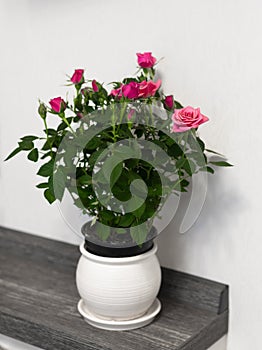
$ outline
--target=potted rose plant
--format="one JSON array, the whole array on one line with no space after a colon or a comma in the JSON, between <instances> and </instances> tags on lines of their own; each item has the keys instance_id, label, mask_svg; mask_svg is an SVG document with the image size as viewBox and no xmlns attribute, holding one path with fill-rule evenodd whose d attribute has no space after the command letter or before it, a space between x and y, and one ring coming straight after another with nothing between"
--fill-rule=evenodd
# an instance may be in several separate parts
<instances>
[{"instance_id":1,"label":"potted rose plant","mask_svg":"<svg viewBox=\"0 0 262 350\"><path fill-rule=\"evenodd\" d=\"M75 206L93 218L82 227L84 241L80 248L82 254L77 269L77 285L81 298L77 308L90 324L103 328L120 330L136 328L149 323L160 310L160 304L156 297L160 288L161 274L159 263L156 256L156 246L153 241L156 236L154 221L164 207L171 195L186 191L194 174L204 172L214 173L213 166L231 166L223 160L209 161L206 154L213 151L208 150L198 133L198 127L209 119L201 113L199 108L184 107L171 95L165 95L161 89L161 80L155 80L155 68L157 61L150 52L137 54L139 70L136 76L124 78L121 82L114 82L112 88L108 91L103 84L93 79L86 81L83 69L76 69L69 82L76 89L72 103L61 97L52 98L48 105L40 101L38 112L44 123L44 135L40 137L32 135L22 137L18 143L18 147L6 158L9 159L22 151L28 152L27 158L34 162L42 162L37 174L45 179L36 187L43 189L45 198L50 203L63 200L65 191L69 193ZM47 123L50 115L57 117L58 124L56 128L50 128Z\"/></svg>"}]
</instances>

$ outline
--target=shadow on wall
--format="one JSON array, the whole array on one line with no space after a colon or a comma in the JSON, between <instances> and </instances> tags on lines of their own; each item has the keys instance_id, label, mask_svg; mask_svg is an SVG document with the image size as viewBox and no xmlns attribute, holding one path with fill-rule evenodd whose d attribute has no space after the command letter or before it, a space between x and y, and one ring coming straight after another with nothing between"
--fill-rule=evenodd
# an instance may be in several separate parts
<instances>
[{"instance_id":1,"label":"shadow on wall","mask_svg":"<svg viewBox=\"0 0 262 350\"><path fill-rule=\"evenodd\" d=\"M192 222L196 219L192 227L184 233L180 233L183 220L190 201L192 188L186 193L182 195L177 212L168 226L158 238L159 254L160 261L162 265L176 269L185 270L189 273L188 268L194 270L194 266L209 262L212 257L218 260L223 258L224 254L228 254L234 258L235 250L233 237L230 229L240 217L241 213L247 210L248 204L246 198L241 197L238 189L234 185L232 173L228 175L224 169L217 168L215 175L208 175L208 185L205 202L199 216L197 217L198 208L189 213L188 220ZM216 272L210 270L205 266L206 270L212 273ZM227 172L234 171L234 168L227 170Z\"/></svg>"}]
</instances>

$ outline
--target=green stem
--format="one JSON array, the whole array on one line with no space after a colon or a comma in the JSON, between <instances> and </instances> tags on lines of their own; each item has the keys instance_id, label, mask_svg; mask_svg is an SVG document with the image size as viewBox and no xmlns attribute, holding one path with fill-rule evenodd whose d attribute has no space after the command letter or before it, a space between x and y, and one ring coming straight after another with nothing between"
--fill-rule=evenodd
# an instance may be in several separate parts
<instances>
[{"instance_id":1,"label":"green stem","mask_svg":"<svg viewBox=\"0 0 262 350\"><path fill-rule=\"evenodd\" d=\"M74 130L72 128L67 119L63 116L61 116L62 119L66 124L74 135L76 136L76 134Z\"/></svg>"},{"instance_id":2,"label":"green stem","mask_svg":"<svg viewBox=\"0 0 262 350\"><path fill-rule=\"evenodd\" d=\"M113 130L112 129L113 135L113 142L115 143L117 138L116 137L116 132L115 117L115 107L113 103L112 119L111 117L112 128Z\"/></svg>"},{"instance_id":3,"label":"green stem","mask_svg":"<svg viewBox=\"0 0 262 350\"><path fill-rule=\"evenodd\" d=\"M46 133L46 139L48 139L48 125L47 127L46 119L43 119L44 124Z\"/></svg>"},{"instance_id":4,"label":"green stem","mask_svg":"<svg viewBox=\"0 0 262 350\"><path fill-rule=\"evenodd\" d=\"M121 127L121 126L125 112L127 107L127 103L125 102L123 102L121 106L121 111L119 120L117 130L117 134L118 134Z\"/></svg>"},{"instance_id":5,"label":"green stem","mask_svg":"<svg viewBox=\"0 0 262 350\"><path fill-rule=\"evenodd\" d=\"M188 176L184 177L183 178L176 181L173 187L174 188L180 183L184 180L188 178L190 178L189 174Z\"/></svg>"}]
</instances>

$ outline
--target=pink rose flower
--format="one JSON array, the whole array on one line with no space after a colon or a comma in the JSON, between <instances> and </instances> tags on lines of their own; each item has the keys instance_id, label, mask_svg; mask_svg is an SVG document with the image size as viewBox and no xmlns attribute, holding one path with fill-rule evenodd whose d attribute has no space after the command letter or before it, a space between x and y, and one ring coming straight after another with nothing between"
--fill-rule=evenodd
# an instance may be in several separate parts
<instances>
[{"instance_id":1,"label":"pink rose flower","mask_svg":"<svg viewBox=\"0 0 262 350\"><path fill-rule=\"evenodd\" d=\"M173 132L183 132L193 128L196 128L203 123L208 121L210 119L209 118L200 113L200 108L193 109L195 108L189 106L181 109L175 109L172 119L174 123L172 129Z\"/></svg>"},{"instance_id":2,"label":"pink rose flower","mask_svg":"<svg viewBox=\"0 0 262 350\"><path fill-rule=\"evenodd\" d=\"M112 97L117 97L121 98L122 96L122 86L116 89L113 89L110 93L110 95L114 96Z\"/></svg>"},{"instance_id":3,"label":"pink rose flower","mask_svg":"<svg viewBox=\"0 0 262 350\"><path fill-rule=\"evenodd\" d=\"M81 79L82 81L84 70L82 69L76 69L74 73L71 78L71 82L74 84L76 84L80 83Z\"/></svg>"},{"instance_id":4,"label":"pink rose flower","mask_svg":"<svg viewBox=\"0 0 262 350\"><path fill-rule=\"evenodd\" d=\"M94 81L93 79L92 83L92 87L94 92L98 92L99 90L98 86L95 79Z\"/></svg>"},{"instance_id":5,"label":"pink rose flower","mask_svg":"<svg viewBox=\"0 0 262 350\"><path fill-rule=\"evenodd\" d=\"M129 99L133 99L138 98L139 90L139 84L135 82L131 82L125 85L123 85L122 90L123 95Z\"/></svg>"},{"instance_id":6,"label":"pink rose flower","mask_svg":"<svg viewBox=\"0 0 262 350\"><path fill-rule=\"evenodd\" d=\"M173 108L174 104L174 100L173 95L169 95L168 97L167 95L164 101L165 106L169 109L171 110Z\"/></svg>"},{"instance_id":7,"label":"pink rose flower","mask_svg":"<svg viewBox=\"0 0 262 350\"><path fill-rule=\"evenodd\" d=\"M58 113L59 113L65 110L66 106L66 104L64 100L61 97L57 97L52 99L49 101L49 103L51 106L52 110Z\"/></svg>"},{"instance_id":8,"label":"pink rose flower","mask_svg":"<svg viewBox=\"0 0 262 350\"><path fill-rule=\"evenodd\" d=\"M139 66L143 68L149 68L153 67L156 62L156 58L152 56L152 53L150 52L146 52L144 53L138 53L136 54L137 56Z\"/></svg>"},{"instance_id":9,"label":"pink rose flower","mask_svg":"<svg viewBox=\"0 0 262 350\"><path fill-rule=\"evenodd\" d=\"M134 108L133 110L132 108L129 112L127 117L129 121L131 119L135 112Z\"/></svg>"},{"instance_id":10,"label":"pink rose flower","mask_svg":"<svg viewBox=\"0 0 262 350\"><path fill-rule=\"evenodd\" d=\"M139 85L139 92L138 97L141 98L145 98L149 97L154 96L158 89L160 88L161 84L161 80L159 80L155 83L152 81L142 81Z\"/></svg>"},{"instance_id":11,"label":"pink rose flower","mask_svg":"<svg viewBox=\"0 0 262 350\"><path fill-rule=\"evenodd\" d=\"M152 81L147 81L145 80L139 83L133 81L127 84L121 86L120 88L112 90L110 94L115 97L121 97L123 96L129 99L146 98L154 96L158 89L160 88L161 84L161 80L158 80L156 83Z\"/></svg>"}]
</instances>

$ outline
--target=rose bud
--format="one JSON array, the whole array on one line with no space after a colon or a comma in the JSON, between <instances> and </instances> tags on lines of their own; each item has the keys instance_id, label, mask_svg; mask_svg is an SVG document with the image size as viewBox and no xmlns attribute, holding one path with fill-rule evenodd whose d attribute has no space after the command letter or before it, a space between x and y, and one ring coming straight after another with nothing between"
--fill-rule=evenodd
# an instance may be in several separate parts
<instances>
[{"instance_id":1,"label":"rose bud","mask_svg":"<svg viewBox=\"0 0 262 350\"><path fill-rule=\"evenodd\" d=\"M83 77L84 71L83 69L76 69L70 80L72 80L70 81L74 84L76 84L80 83Z\"/></svg>"},{"instance_id":2,"label":"rose bud","mask_svg":"<svg viewBox=\"0 0 262 350\"><path fill-rule=\"evenodd\" d=\"M174 106L174 100L173 95L169 95L168 97L167 95L164 101L164 103L165 107L171 110Z\"/></svg>"},{"instance_id":3,"label":"rose bud","mask_svg":"<svg viewBox=\"0 0 262 350\"><path fill-rule=\"evenodd\" d=\"M49 103L53 111L57 113L63 112L66 108L66 104L64 100L60 97L56 97L58 98L54 98L49 101Z\"/></svg>"},{"instance_id":4,"label":"rose bud","mask_svg":"<svg viewBox=\"0 0 262 350\"><path fill-rule=\"evenodd\" d=\"M143 68L152 68L156 62L156 58L152 56L152 53L150 52L147 52L143 53L138 53L136 54L137 56L139 66Z\"/></svg>"}]
</instances>

